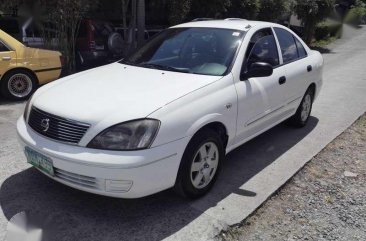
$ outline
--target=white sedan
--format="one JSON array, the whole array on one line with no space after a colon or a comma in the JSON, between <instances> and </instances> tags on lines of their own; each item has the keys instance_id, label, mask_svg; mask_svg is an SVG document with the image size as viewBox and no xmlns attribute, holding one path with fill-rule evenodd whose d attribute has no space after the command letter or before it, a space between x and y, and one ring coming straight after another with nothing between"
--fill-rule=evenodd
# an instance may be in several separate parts
<instances>
[{"instance_id":1,"label":"white sedan","mask_svg":"<svg viewBox=\"0 0 366 241\"><path fill-rule=\"evenodd\" d=\"M17 122L18 135L28 162L51 178L66 185L92 193L123 198L136 198L146 196L173 187L178 193L191 198L197 198L207 193L214 183L227 153L283 121L299 127L305 126L311 112L312 104L322 86L323 59L319 52L311 50L293 31L277 24L236 19L196 21L172 27L164 31L122 61L66 77L40 88L27 103L24 114Z\"/></svg>"}]
</instances>

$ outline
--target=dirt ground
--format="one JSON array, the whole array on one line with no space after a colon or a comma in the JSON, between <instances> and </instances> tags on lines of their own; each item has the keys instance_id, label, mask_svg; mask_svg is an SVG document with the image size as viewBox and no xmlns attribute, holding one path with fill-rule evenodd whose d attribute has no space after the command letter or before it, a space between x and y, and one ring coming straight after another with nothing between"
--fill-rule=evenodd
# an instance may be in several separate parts
<instances>
[{"instance_id":1,"label":"dirt ground","mask_svg":"<svg viewBox=\"0 0 366 241\"><path fill-rule=\"evenodd\" d=\"M304 240L348 240L366 240L366 115L364 114L361 118L317 155L282 188L276 193L260 208L253 214L239 225L230 228L218 236L217 240Z\"/></svg>"}]
</instances>

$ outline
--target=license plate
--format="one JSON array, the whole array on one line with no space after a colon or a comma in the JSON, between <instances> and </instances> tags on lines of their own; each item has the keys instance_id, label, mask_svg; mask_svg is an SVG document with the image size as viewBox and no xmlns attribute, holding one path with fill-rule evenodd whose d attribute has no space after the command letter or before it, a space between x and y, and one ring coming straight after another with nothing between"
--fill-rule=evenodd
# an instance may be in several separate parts
<instances>
[{"instance_id":1,"label":"license plate","mask_svg":"<svg viewBox=\"0 0 366 241\"><path fill-rule=\"evenodd\" d=\"M27 159L28 164L29 163L40 170L52 176L54 175L53 163L51 159L35 151L28 147L25 147L24 151Z\"/></svg>"}]
</instances>

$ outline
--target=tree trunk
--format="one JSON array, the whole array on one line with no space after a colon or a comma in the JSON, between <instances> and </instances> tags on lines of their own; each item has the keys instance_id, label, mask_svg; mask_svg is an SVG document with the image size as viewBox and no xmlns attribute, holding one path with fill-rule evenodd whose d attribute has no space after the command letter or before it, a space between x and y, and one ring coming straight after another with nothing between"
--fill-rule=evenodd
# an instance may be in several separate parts
<instances>
[{"instance_id":1,"label":"tree trunk","mask_svg":"<svg viewBox=\"0 0 366 241\"><path fill-rule=\"evenodd\" d=\"M136 26L136 12L137 0L132 0L131 5L131 18L128 31L129 31L128 35L128 39L129 51L130 51L135 48L136 36L135 32Z\"/></svg>"},{"instance_id":2,"label":"tree trunk","mask_svg":"<svg viewBox=\"0 0 366 241\"><path fill-rule=\"evenodd\" d=\"M315 31L316 23L314 19L310 17L305 21L304 26L304 39L307 45L310 45L312 42Z\"/></svg>"},{"instance_id":3,"label":"tree trunk","mask_svg":"<svg viewBox=\"0 0 366 241\"><path fill-rule=\"evenodd\" d=\"M130 0L121 0L122 8L122 15L123 29L124 39L126 42L127 37L128 37L127 20L127 10Z\"/></svg>"}]
</instances>

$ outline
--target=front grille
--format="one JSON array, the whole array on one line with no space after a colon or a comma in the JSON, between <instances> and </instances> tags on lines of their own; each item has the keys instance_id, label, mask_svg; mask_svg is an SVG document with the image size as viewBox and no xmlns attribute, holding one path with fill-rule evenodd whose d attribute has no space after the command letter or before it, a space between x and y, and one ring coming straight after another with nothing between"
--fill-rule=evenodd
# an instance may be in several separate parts
<instances>
[{"instance_id":1,"label":"front grille","mask_svg":"<svg viewBox=\"0 0 366 241\"><path fill-rule=\"evenodd\" d=\"M50 114L33 107L30 113L28 123L32 129L42 135L57 141L74 144L78 144L90 126L91 125L67 119Z\"/></svg>"},{"instance_id":2,"label":"front grille","mask_svg":"<svg viewBox=\"0 0 366 241\"><path fill-rule=\"evenodd\" d=\"M88 188L95 189L99 189L102 187L101 186L97 179L93 177L90 177L73 173L69 172L56 168L54 168L54 172L56 177L70 183L82 186Z\"/></svg>"}]
</instances>

